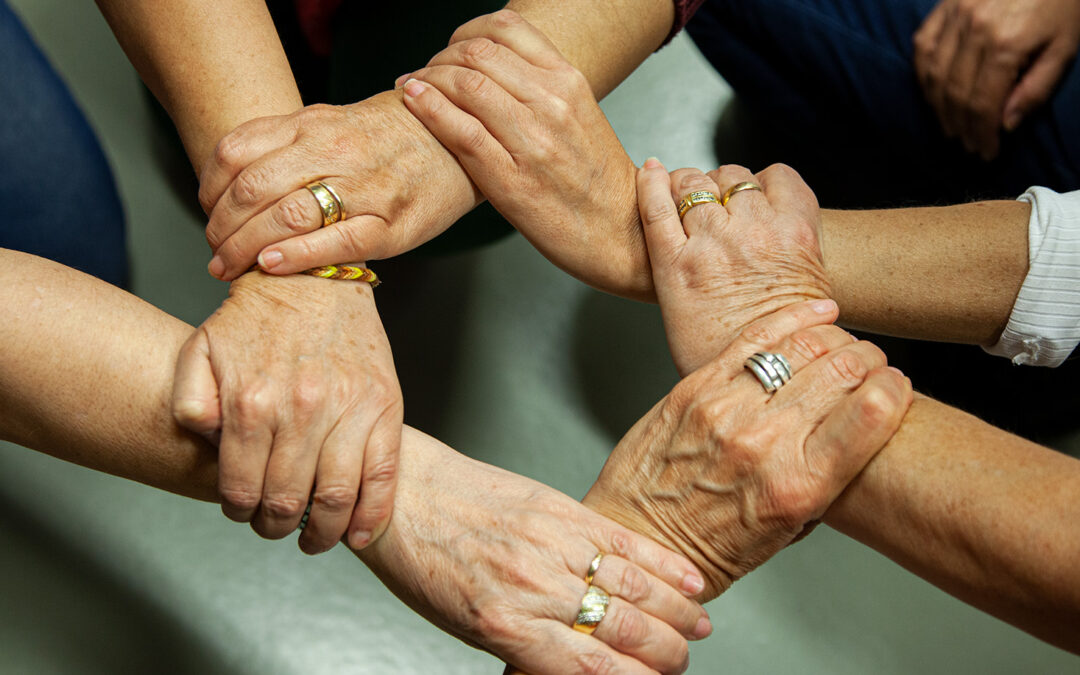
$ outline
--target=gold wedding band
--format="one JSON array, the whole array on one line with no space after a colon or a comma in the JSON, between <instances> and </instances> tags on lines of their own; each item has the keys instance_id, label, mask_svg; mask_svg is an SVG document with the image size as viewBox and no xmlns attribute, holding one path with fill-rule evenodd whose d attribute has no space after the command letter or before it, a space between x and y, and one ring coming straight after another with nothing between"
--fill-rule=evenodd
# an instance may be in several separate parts
<instances>
[{"instance_id":1,"label":"gold wedding band","mask_svg":"<svg viewBox=\"0 0 1080 675\"><path fill-rule=\"evenodd\" d=\"M726 191L721 199L720 204L725 207L733 196L739 192L749 190L763 191L760 185L748 181L739 183L733 186Z\"/></svg>"},{"instance_id":2,"label":"gold wedding band","mask_svg":"<svg viewBox=\"0 0 1080 675\"><path fill-rule=\"evenodd\" d=\"M316 181L304 186L316 198L323 216L323 227L330 225L345 219L346 215L342 200L330 186L320 181Z\"/></svg>"},{"instance_id":3,"label":"gold wedding band","mask_svg":"<svg viewBox=\"0 0 1080 675\"><path fill-rule=\"evenodd\" d=\"M588 571L585 577L585 583L591 586L596 573L598 572L599 566L604 554L601 552L596 555L590 564Z\"/></svg>"},{"instance_id":4,"label":"gold wedding band","mask_svg":"<svg viewBox=\"0 0 1080 675\"><path fill-rule=\"evenodd\" d=\"M591 635L605 616L610 601L610 597L607 592L595 585L590 585L582 600L581 604L573 629L587 635Z\"/></svg>"},{"instance_id":5,"label":"gold wedding band","mask_svg":"<svg viewBox=\"0 0 1080 675\"><path fill-rule=\"evenodd\" d=\"M678 208L678 214L681 220L689 210L698 205L708 203L721 204L721 200L711 191L696 191L691 193L680 201Z\"/></svg>"}]
</instances>

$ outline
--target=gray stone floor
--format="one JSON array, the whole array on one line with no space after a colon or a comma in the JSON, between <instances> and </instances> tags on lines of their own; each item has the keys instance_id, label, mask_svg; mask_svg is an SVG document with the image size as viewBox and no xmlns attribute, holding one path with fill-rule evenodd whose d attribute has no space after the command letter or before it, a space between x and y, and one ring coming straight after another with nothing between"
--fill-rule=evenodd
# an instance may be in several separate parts
<instances>
[{"instance_id":1,"label":"gray stone floor","mask_svg":"<svg viewBox=\"0 0 1080 675\"><path fill-rule=\"evenodd\" d=\"M73 467L7 444L0 449L0 673L500 673L498 662L440 633L401 605L351 556L340 550L309 560L290 542L267 542L222 517L217 509ZM383 306L404 383L410 422L475 457L536 477L573 495L582 495L621 433L675 382L657 311L593 292L556 271L518 237L482 250L427 263L422 276L431 286L407 289L409 306ZM1080 662L959 603L872 552L824 527L710 605L716 634L693 649L692 673L1077 673ZM226 290L204 273L208 257L199 222L176 196L157 164L160 142L136 78L91 3L66 0L13 1L71 86L100 134L121 185L128 216L137 294L192 323L207 316ZM668 165L715 166L712 134L731 93L684 38L653 59L604 104L635 160L658 154ZM460 284L442 281L465 270Z\"/></svg>"}]
</instances>

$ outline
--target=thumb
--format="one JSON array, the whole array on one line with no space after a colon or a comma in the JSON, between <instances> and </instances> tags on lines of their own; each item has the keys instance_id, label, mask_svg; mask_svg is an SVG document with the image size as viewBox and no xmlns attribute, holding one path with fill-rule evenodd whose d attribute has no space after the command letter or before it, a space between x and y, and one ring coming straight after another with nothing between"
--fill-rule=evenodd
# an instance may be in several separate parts
<instances>
[{"instance_id":1,"label":"thumb","mask_svg":"<svg viewBox=\"0 0 1080 675\"><path fill-rule=\"evenodd\" d=\"M220 434L221 422L221 413L218 386L211 364L209 342L205 331L199 328L181 348L176 365L171 405L173 417L183 427L201 435L212 442L216 442Z\"/></svg>"},{"instance_id":2,"label":"thumb","mask_svg":"<svg viewBox=\"0 0 1080 675\"><path fill-rule=\"evenodd\" d=\"M1076 52L1075 46L1069 46L1054 42L1044 50L1030 67L1013 90L1006 103L1003 118L1003 126L1006 131L1015 131L1026 116L1048 100Z\"/></svg>"}]
</instances>

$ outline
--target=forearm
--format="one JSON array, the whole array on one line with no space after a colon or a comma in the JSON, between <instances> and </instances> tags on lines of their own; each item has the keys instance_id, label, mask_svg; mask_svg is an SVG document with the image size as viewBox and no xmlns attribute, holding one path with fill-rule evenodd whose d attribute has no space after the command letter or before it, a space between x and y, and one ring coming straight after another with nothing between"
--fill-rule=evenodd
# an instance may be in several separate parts
<instances>
[{"instance_id":1,"label":"forearm","mask_svg":"<svg viewBox=\"0 0 1080 675\"><path fill-rule=\"evenodd\" d=\"M672 0L568 0L557 2L549 0L510 0L506 7L516 11L547 35L570 63L586 76L598 98L603 98L659 47L671 30L674 17L674 5Z\"/></svg>"},{"instance_id":2,"label":"forearm","mask_svg":"<svg viewBox=\"0 0 1080 675\"><path fill-rule=\"evenodd\" d=\"M1075 496L1080 493L1080 461L1020 439L962 412L922 396L915 401L901 429L834 504L824 522L875 549L953 595L1057 646L1080 653L1080 588L1075 565L1080 556L1080 511Z\"/></svg>"},{"instance_id":3,"label":"forearm","mask_svg":"<svg viewBox=\"0 0 1080 675\"><path fill-rule=\"evenodd\" d=\"M256 117L291 113L303 106L291 71L265 3L260 0L238 0L226 3L201 0L156 0L152 2L135 2L120 0L97 0L99 6L128 56L146 83L168 111L178 129L196 172L200 171L219 140L238 125Z\"/></svg>"},{"instance_id":4,"label":"forearm","mask_svg":"<svg viewBox=\"0 0 1080 675\"><path fill-rule=\"evenodd\" d=\"M1028 268L1027 236L1030 206L1020 202L998 201L947 207L869 211L822 211L824 260L834 296L841 308L841 322L850 327L885 334L922 339L987 345L994 343L1005 326Z\"/></svg>"}]
</instances>

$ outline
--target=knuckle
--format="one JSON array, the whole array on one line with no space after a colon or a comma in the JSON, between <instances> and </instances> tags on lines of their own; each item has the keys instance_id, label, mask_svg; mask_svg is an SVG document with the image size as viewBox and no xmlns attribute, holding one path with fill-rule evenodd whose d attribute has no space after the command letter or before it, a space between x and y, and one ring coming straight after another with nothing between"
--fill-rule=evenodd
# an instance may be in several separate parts
<instances>
[{"instance_id":1,"label":"knuckle","mask_svg":"<svg viewBox=\"0 0 1080 675\"><path fill-rule=\"evenodd\" d=\"M714 440L719 440L727 437L727 431L723 422L727 411L723 401L716 399L708 399L706 400L699 400L691 405L687 417L690 427L696 430L704 436Z\"/></svg>"},{"instance_id":2,"label":"knuckle","mask_svg":"<svg viewBox=\"0 0 1080 675\"><path fill-rule=\"evenodd\" d=\"M827 506L827 498L823 491L812 486L804 479L793 479L774 484L772 492L774 512L773 517L784 530L790 530L800 528L806 523L816 518Z\"/></svg>"},{"instance_id":3,"label":"knuckle","mask_svg":"<svg viewBox=\"0 0 1080 675\"><path fill-rule=\"evenodd\" d=\"M223 502L237 509L248 510L256 508L259 504L261 500L261 491L250 486L242 485L223 485L219 487L218 493Z\"/></svg>"},{"instance_id":4,"label":"knuckle","mask_svg":"<svg viewBox=\"0 0 1080 675\"><path fill-rule=\"evenodd\" d=\"M300 517L307 507L307 496L294 493L283 492L266 494L262 501L262 508L265 514L274 520L286 520Z\"/></svg>"},{"instance_id":5,"label":"knuckle","mask_svg":"<svg viewBox=\"0 0 1080 675\"><path fill-rule=\"evenodd\" d=\"M620 587L619 596L632 604L637 604L648 598L652 590L651 585L648 579L644 573L636 567L629 565L623 570L620 580Z\"/></svg>"},{"instance_id":6,"label":"knuckle","mask_svg":"<svg viewBox=\"0 0 1080 675\"><path fill-rule=\"evenodd\" d=\"M382 484L387 484L392 483L396 480L398 467L397 456L394 452L365 461L364 480L365 484L371 482Z\"/></svg>"},{"instance_id":7,"label":"knuckle","mask_svg":"<svg viewBox=\"0 0 1080 675\"><path fill-rule=\"evenodd\" d=\"M660 223L677 216L677 212L674 203L666 198L657 202L652 202L646 205L642 212L642 216L646 225L654 225Z\"/></svg>"},{"instance_id":8,"label":"knuckle","mask_svg":"<svg viewBox=\"0 0 1080 675\"><path fill-rule=\"evenodd\" d=\"M469 40L463 43L461 47L462 56L466 65L478 65L494 57L498 51L499 47L495 42L487 38L482 37Z\"/></svg>"},{"instance_id":9,"label":"knuckle","mask_svg":"<svg viewBox=\"0 0 1080 675\"><path fill-rule=\"evenodd\" d=\"M306 204L301 202L297 196L290 196L279 201L274 208L275 221L293 235L307 233L311 228L311 218Z\"/></svg>"},{"instance_id":10,"label":"knuckle","mask_svg":"<svg viewBox=\"0 0 1080 675\"><path fill-rule=\"evenodd\" d=\"M248 167L236 177L230 189L234 203L239 206L250 206L258 203L262 198L265 192L267 181L263 170L257 167Z\"/></svg>"},{"instance_id":11,"label":"knuckle","mask_svg":"<svg viewBox=\"0 0 1080 675\"><path fill-rule=\"evenodd\" d=\"M345 512L352 509L357 499L357 488L342 484L329 484L327 485L317 485L313 498L314 504L321 509L335 514Z\"/></svg>"},{"instance_id":12,"label":"knuckle","mask_svg":"<svg viewBox=\"0 0 1080 675\"><path fill-rule=\"evenodd\" d=\"M216 166L226 170L234 169L238 167L243 157L246 153L246 144L241 135L235 133L231 133L222 138L215 147L213 154L213 161Z\"/></svg>"},{"instance_id":13,"label":"knuckle","mask_svg":"<svg viewBox=\"0 0 1080 675\"><path fill-rule=\"evenodd\" d=\"M310 375L300 375L292 388L292 401L294 410L304 415L310 415L319 409L327 401L327 393L325 388L318 378Z\"/></svg>"},{"instance_id":14,"label":"knuckle","mask_svg":"<svg viewBox=\"0 0 1080 675\"><path fill-rule=\"evenodd\" d=\"M487 86L487 77L481 73L477 71L469 69L461 69L456 71L452 77L453 85L454 89L469 97L475 97L481 95L485 90Z\"/></svg>"},{"instance_id":15,"label":"knuckle","mask_svg":"<svg viewBox=\"0 0 1080 675\"><path fill-rule=\"evenodd\" d=\"M857 384L862 382L868 373L868 367L861 358L850 350L845 350L837 353L830 359L829 364L832 371L837 378L843 383L851 385Z\"/></svg>"},{"instance_id":16,"label":"knuckle","mask_svg":"<svg viewBox=\"0 0 1080 675\"><path fill-rule=\"evenodd\" d=\"M761 348L770 348L778 343L781 337L777 328L770 321L758 321L751 324L742 330L740 337L748 344L754 346Z\"/></svg>"},{"instance_id":17,"label":"knuckle","mask_svg":"<svg viewBox=\"0 0 1080 675\"><path fill-rule=\"evenodd\" d=\"M249 386L239 393L234 403L235 413L242 428L248 428L261 423L269 417L273 409L272 395L269 389L263 386Z\"/></svg>"},{"instance_id":18,"label":"knuckle","mask_svg":"<svg viewBox=\"0 0 1080 675\"><path fill-rule=\"evenodd\" d=\"M876 426L884 423L894 417L901 405L900 401L890 388L877 384L872 384L861 391L858 413L863 423L867 426Z\"/></svg>"},{"instance_id":19,"label":"knuckle","mask_svg":"<svg viewBox=\"0 0 1080 675\"><path fill-rule=\"evenodd\" d=\"M525 19L515 11L507 9L502 9L490 15L490 18L493 25L499 28L510 28L525 24Z\"/></svg>"},{"instance_id":20,"label":"knuckle","mask_svg":"<svg viewBox=\"0 0 1080 675\"><path fill-rule=\"evenodd\" d=\"M464 151L471 154L477 154L482 150L486 142L489 133L482 123L471 119L464 127L462 134L462 142L464 147Z\"/></svg>"},{"instance_id":21,"label":"knuckle","mask_svg":"<svg viewBox=\"0 0 1080 675\"><path fill-rule=\"evenodd\" d=\"M790 337L790 347L793 352L808 363L812 362L828 353L829 349L823 338L814 331L808 330L803 330Z\"/></svg>"},{"instance_id":22,"label":"knuckle","mask_svg":"<svg viewBox=\"0 0 1080 675\"><path fill-rule=\"evenodd\" d=\"M643 614L632 609L617 613L614 617L615 621L614 632L617 643L621 647L633 647L641 645L648 639L648 627Z\"/></svg>"},{"instance_id":23,"label":"knuckle","mask_svg":"<svg viewBox=\"0 0 1080 675\"><path fill-rule=\"evenodd\" d=\"M589 651L579 653L574 656L574 671L576 675L614 675L617 671L617 667L612 657L607 653L599 651Z\"/></svg>"},{"instance_id":24,"label":"knuckle","mask_svg":"<svg viewBox=\"0 0 1080 675\"><path fill-rule=\"evenodd\" d=\"M550 96L547 101L548 113L557 126L562 127L573 118L573 110L571 104L566 100L559 96Z\"/></svg>"},{"instance_id":25,"label":"knuckle","mask_svg":"<svg viewBox=\"0 0 1080 675\"><path fill-rule=\"evenodd\" d=\"M610 538L610 553L625 559L631 559L631 553L633 548L630 536L624 531L618 530L613 532Z\"/></svg>"}]
</instances>

